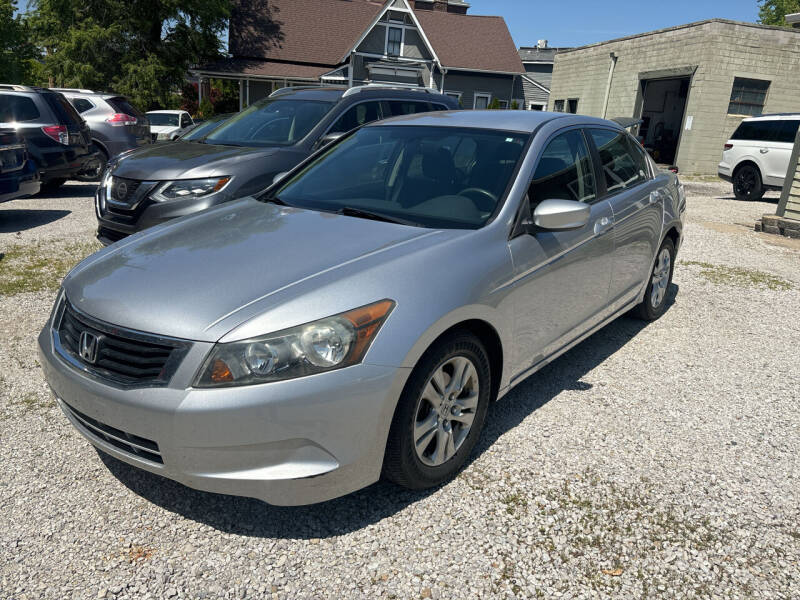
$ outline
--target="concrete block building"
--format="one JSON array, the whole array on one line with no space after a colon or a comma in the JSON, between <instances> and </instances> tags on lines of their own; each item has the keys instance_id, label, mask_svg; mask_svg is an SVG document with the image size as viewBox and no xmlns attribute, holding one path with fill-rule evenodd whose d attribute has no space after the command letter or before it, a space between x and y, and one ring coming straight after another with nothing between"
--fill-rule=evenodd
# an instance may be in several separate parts
<instances>
[{"instance_id":1,"label":"concrete block building","mask_svg":"<svg viewBox=\"0 0 800 600\"><path fill-rule=\"evenodd\" d=\"M800 30L765 26L719 19L714 19L561 51L556 55L549 104L549 110L577 113L607 118L634 117L644 120L637 133L658 163L678 164L682 173L715 175L724 144L744 117L764 113L800 112Z\"/></svg>"}]
</instances>

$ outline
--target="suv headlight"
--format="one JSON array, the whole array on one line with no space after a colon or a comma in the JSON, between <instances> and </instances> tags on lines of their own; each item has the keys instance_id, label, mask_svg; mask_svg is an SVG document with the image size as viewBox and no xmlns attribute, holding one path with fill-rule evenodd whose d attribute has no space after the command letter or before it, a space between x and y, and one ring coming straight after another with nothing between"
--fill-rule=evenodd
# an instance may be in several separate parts
<instances>
[{"instance_id":1,"label":"suv headlight","mask_svg":"<svg viewBox=\"0 0 800 600\"><path fill-rule=\"evenodd\" d=\"M250 340L215 345L199 372L194 387L209 388L252 385L275 381L292 379L351 366L360 363L395 304L392 300L383 300L373 304L320 320Z\"/></svg>"},{"instance_id":2,"label":"suv headlight","mask_svg":"<svg viewBox=\"0 0 800 600\"><path fill-rule=\"evenodd\" d=\"M230 176L199 179L185 180L181 180L163 183L153 193L151 197L157 201L162 202L180 199L193 198L200 198L223 190L231 180Z\"/></svg>"}]
</instances>

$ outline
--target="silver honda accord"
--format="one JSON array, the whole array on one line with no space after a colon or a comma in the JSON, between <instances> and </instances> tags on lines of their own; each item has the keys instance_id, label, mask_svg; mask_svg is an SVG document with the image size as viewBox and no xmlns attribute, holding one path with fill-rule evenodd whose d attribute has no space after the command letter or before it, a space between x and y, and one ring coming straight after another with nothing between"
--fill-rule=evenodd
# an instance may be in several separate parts
<instances>
[{"instance_id":1,"label":"silver honda accord","mask_svg":"<svg viewBox=\"0 0 800 600\"><path fill-rule=\"evenodd\" d=\"M281 506L314 503L352 492L384 477L408 488L427 488L448 480L465 464L479 437L490 405L527 377L617 317L630 311L650 321L664 313L683 224L686 198L675 175L658 170L635 139L613 122L574 115L508 111L460 111L413 115L366 126L312 156L257 197L248 197L135 235L86 259L66 277L49 321L39 337L41 364L60 406L75 428L97 447L123 461L201 490L253 497Z\"/></svg>"}]
</instances>

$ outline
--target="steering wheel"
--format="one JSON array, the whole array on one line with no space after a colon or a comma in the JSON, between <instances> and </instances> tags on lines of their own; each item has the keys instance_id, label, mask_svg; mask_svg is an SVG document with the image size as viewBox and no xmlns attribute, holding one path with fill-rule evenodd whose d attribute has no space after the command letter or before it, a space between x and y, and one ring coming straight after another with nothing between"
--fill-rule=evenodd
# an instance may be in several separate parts
<instances>
[{"instance_id":1,"label":"steering wheel","mask_svg":"<svg viewBox=\"0 0 800 600\"><path fill-rule=\"evenodd\" d=\"M471 187L463 190L458 193L459 196L470 196L470 194L476 194L478 198L470 198L475 204L478 209L484 212L492 212L497 204L498 198L492 193L486 189L475 187ZM492 204L488 206L484 206L484 205L487 198Z\"/></svg>"}]
</instances>

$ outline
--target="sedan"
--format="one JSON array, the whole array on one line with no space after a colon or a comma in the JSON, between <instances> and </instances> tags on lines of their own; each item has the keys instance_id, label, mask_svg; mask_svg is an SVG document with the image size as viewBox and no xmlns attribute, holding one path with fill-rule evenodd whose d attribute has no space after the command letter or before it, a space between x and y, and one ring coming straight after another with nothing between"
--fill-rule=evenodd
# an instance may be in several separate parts
<instances>
[{"instance_id":1,"label":"sedan","mask_svg":"<svg viewBox=\"0 0 800 600\"><path fill-rule=\"evenodd\" d=\"M650 322L667 310L676 253L682 241L685 197L675 174L658 171L634 138L613 122L573 115L507 111L460 111L410 115L362 127L309 157L258 197L247 197L135 235L86 259L66 277L51 317L38 339L44 373L66 417L93 445L127 463L202 490L253 497L279 505L310 504L346 494L384 478L415 490L447 482L465 465L479 438L490 406L520 382L622 314L631 312Z\"/></svg>"}]
</instances>

